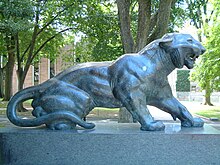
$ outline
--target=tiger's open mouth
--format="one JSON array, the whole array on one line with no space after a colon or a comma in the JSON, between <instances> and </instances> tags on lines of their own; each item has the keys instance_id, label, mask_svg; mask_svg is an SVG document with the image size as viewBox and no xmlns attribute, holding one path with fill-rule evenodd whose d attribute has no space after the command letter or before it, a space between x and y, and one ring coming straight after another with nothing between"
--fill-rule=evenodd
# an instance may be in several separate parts
<instances>
[{"instance_id":1,"label":"tiger's open mouth","mask_svg":"<svg viewBox=\"0 0 220 165\"><path fill-rule=\"evenodd\" d=\"M202 51L198 50L200 51L196 50L198 51L193 51L193 52L185 56L187 57L184 59L184 63L185 65L188 69L192 69L196 60L202 53Z\"/></svg>"}]
</instances>

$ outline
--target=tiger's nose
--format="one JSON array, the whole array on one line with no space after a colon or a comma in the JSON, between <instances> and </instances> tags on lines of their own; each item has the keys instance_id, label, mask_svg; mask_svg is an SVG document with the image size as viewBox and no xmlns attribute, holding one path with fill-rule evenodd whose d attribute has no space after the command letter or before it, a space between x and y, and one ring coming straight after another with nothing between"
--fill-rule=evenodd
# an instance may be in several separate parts
<instances>
[{"instance_id":1,"label":"tiger's nose","mask_svg":"<svg viewBox=\"0 0 220 165\"><path fill-rule=\"evenodd\" d=\"M201 54L205 53L206 49L203 47L202 46L201 53Z\"/></svg>"}]
</instances>

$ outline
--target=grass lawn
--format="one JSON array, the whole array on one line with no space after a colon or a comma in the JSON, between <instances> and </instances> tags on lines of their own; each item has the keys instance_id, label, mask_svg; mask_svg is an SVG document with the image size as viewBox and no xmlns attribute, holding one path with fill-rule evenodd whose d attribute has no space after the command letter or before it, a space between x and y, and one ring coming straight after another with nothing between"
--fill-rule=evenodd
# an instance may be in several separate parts
<instances>
[{"instance_id":1,"label":"grass lawn","mask_svg":"<svg viewBox=\"0 0 220 165\"><path fill-rule=\"evenodd\" d=\"M8 102L4 101L0 101L0 108L6 108L7 106Z\"/></svg>"},{"instance_id":2,"label":"grass lawn","mask_svg":"<svg viewBox=\"0 0 220 165\"><path fill-rule=\"evenodd\" d=\"M203 110L195 113L201 116L203 116L207 118L218 118L220 121L220 107L219 109L215 109Z\"/></svg>"},{"instance_id":3,"label":"grass lawn","mask_svg":"<svg viewBox=\"0 0 220 165\"><path fill-rule=\"evenodd\" d=\"M4 115L2 116L6 115L6 110L8 102L9 101L4 101L0 100L0 106L1 110L0 111L0 115ZM31 116L31 111L27 111L29 112L18 112L18 115L27 116ZM33 100L27 100L29 101L25 101L23 105L25 106L23 107L31 107L31 101Z\"/></svg>"}]
</instances>

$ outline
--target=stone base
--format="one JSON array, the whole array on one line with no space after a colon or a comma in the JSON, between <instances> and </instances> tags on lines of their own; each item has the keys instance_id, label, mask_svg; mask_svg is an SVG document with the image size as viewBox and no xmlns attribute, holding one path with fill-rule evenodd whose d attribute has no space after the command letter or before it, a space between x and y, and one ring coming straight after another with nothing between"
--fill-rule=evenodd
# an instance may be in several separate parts
<instances>
[{"instance_id":1,"label":"stone base","mask_svg":"<svg viewBox=\"0 0 220 165\"><path fill-rule=\"evenodd\" d=\"M130 124L104 123L97 123L97 124L94 130L63 131L54 131L38 128L4 128L0 129L0 164L21 165L102 165L106 165L110 164L115 165L147 165L197 165L220 164L219 154L220 152L220 131L206 124L203 128L181 128L179 124L165 124L166 128L165 131L157 132L144 132L139 129L140 125L134 123Z\"/></svg>"}]
</instances>

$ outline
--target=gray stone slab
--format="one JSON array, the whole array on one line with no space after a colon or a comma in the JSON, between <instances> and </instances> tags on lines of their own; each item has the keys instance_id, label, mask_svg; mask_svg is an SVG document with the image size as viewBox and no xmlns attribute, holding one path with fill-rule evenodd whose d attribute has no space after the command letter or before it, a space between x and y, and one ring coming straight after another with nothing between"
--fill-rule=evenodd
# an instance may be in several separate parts
<instances>
[{"instance_id":1,"label":"gray stone slab","mask_svg":"<svg viewBox=\"0 0 220 165\"><path fill-rule=\"evenodd\" d=\"M140 125L138 124L97 123L95 130L61 131L54 131L38 128L4 128L0 129L0 164L21 165L71 165L106 165L110 164L115 165L143 165L167 165L204 165L209 165L220 164L219 154L220 152L220 131L206 124L203 128L181 128L179 123L175 124L165 123L166 127L165 131L153 132L145 132L139 130Z\"/></svg>"}]
</instances>

